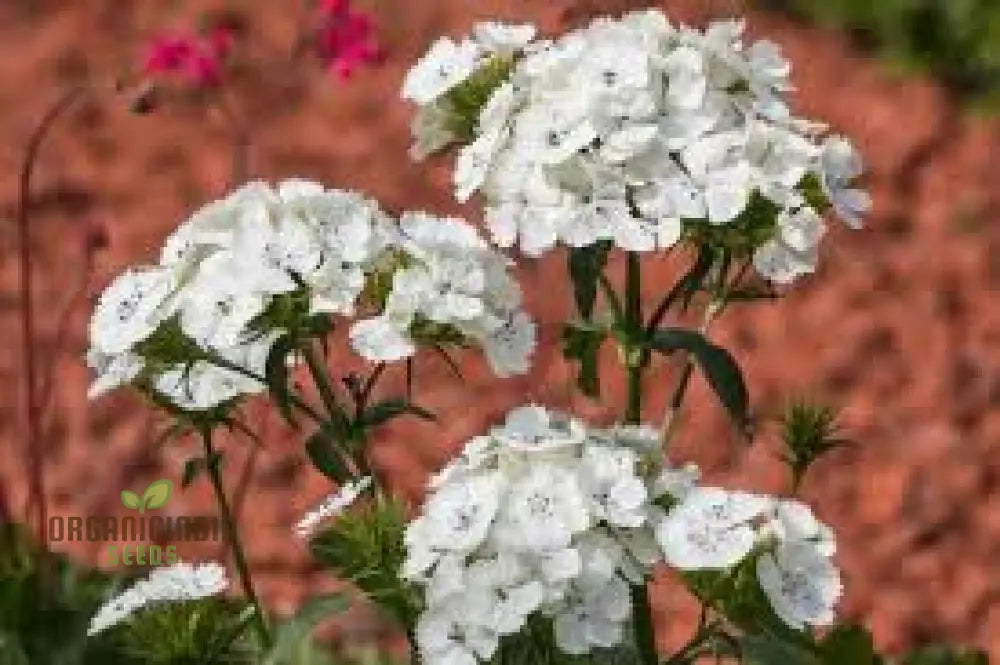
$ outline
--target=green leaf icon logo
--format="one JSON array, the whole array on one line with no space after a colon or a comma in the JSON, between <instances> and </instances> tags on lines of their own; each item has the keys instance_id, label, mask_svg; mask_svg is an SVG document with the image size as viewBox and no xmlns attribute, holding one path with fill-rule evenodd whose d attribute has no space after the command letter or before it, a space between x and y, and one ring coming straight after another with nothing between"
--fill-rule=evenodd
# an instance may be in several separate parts
<instances>
[{"instance_id":1,"label":"green leaf icon logo","mask_svg":"<svg viewBox=\"0 0 1000 665\"><path fill-rule=\"evenodd\" d=\"M123 490L120 495L122 503L126 508L135 509L140 509L140 498L135 493L128 490Z\"/></svg>"},{"instance_id":2,"label":"green leaf icon logo","mask_svg":"<svg viewBox=\"0 0 1000 665\"><path fill-rule=\"evenodd\" d=\"M147 509L157 509L163 507L169 499L172 491L172 481L168 479L160 479L151 483L145 491L142 498L142 507L139 512L143 512Z\"/></svg>"}]
</instances>

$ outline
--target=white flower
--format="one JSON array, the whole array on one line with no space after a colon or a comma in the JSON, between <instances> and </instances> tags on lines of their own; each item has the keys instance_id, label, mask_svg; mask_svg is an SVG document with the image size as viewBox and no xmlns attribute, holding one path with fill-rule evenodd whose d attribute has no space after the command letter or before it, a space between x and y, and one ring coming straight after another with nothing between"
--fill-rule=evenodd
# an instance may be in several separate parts
<instances>
[{"instance_id":1,"label":"white flower","mask_svg":"<svg viewBox=\"0 0 1000 665\"><path fill-rule=\"evenodd\" d=\"M489 52L507 52L524 48L534 39L536 32L535 25L528 24L510 25L491 21L478 23L473 28L473 33L476 42Z\"/></svg>"},{"instance_id":2,"label":"white flower","mask_svg":"<svg viewBox=\"0 0 1000 665\"><path fill-rule=\"evenodd\" d=\"M852 228L859 229L862 225L861 216L871 208L871 199L866 191L849 187L851 183L861 175L862 171L861 159L850 142L840 136L832 136L825 141L822 148L821 163L823 186L837 213Z\"/></svg>"},{"instance_id":3,"label":"white flower","mask_svg":"<svg viewBox=\"0 0 1000 665\"><path fill-rule=\"evenodd\" d=\"M458 139L457 135L452 130L450 125L452 114L451 110L440 104L431 103L418 108L411 123L411 131L414 141L409 150L410 157L416 161L421 161Z\"/></svg>"},{"instance_id":4,"label":"white flower","mask_svg":"<svg viewBox=\"0 0 1000 665\"><path fill-rule=\"evenodd\" d=\"M631 602L628 584L622 579L612 577L607 579L584 579L574 583L565 600L566 607L555 615L553 624L557 646L567 654L587 654L595 647L613 647L622 641L626 621L629 615Z\"/></svg>"},{"instance_id":5,"label":"white flower","mask_svg":"<svg viewBox=\"0 0 1000 665\"><path fill-rule=\"evenodd\" d=\"M808 252L818 245L825 232L825 226L820 215L806 205L794 211L782 211L778 217L779 236L782 242L794 251L801 252Z\"/></svg>"},{"instance_id":6,"label":"white flower","mask_svg":"<svg viewBox=\"0 0 1000 665\"><path fill-rule=\"evenodd\" d=\"M107 354L115 354L127 351L136 344L151 335L170 313L163 305L176 286L173 274L167 268L129 269L114 279L101 295L90 322L90 339L92 348L96 351Z\"/></svg>"},{"instance_id":7,"label":"white flower","mask_svg":"<svg viewBox=\"0 0 1000 665\"><path fill-rule=\"evenodd\" d=\"M474 70L480 54L479 47L473 42L469 40L458 43L446 37L442 37L433 44L428 52L408 73L404 81L402 92L402 97L423 105L432 102L468 78Z\"/></svg>"},{"instance_id":8,"label":"white flower","mask_svg":"<svg viewBox=\"0 0 1000 665\"><path fill-rule=\"evenodd\" d=\"M491 368L498 377L526 374L530 370L531 358L537 344L537 325L525 312L518 310L511 312L502 319L499 325L484 333L481 338L484 353Z\"/></svg>"},{"instance_id":9,"label":"white flower","mask_svg":"<svg viewBox=\"0 0 1000 665\"><path fill-rule=\"evenodd\" d=\"M777 240L771 240L756 249L752 258L754 266L758 273L767 279L782 284L790 283L800 276L812 273L815 269L818 254L814 248L801 253Z\"/></svg>"},{"instance_id":10,"label":"white flower","mask_svg":"<svg viewBox=\"0 0 1000 665\"><path fill-rule=\"evenodd\" d=\"M584 492L591 502L591 513L598 519L604 520L613 525L625 527L638 527L644 523L647 497L646 486L636 473L637 456L634 451L624 448L614 448L598 445L589 445L584 448L582 463L582 484Z\"/></svg>"},{"instance_id":11,"label":"white flower","mask_svg":"<svg viewBox=\"0 0 1000 665\"><path fill-rule=\"evenodd\" d=\"M532 404L515 408L508 413L503 426L493 428L490 434L492 438L500 442L509 450L532 455L564 452L568 449L577 447L584 441L585 431L580 421L551 412L543 406Z\"/></svg>"},{"instance_id":12,"label":"white flower","mask_svg":"<svg viewBox=\"0 0 1000 665\"><path fill-rule=\"evenodd\" d=\"M94 399L116 388L131 382L140 374L145 364L144 360L139 356L129 352L117 354L104 354L92 349L87 354L87 365L96 372L97 376L89 388L87 393L89 399Z\"/></svg>"},{"instance_id":13,"label":"white flower","mask_svg":"<svg viewBox=\"0 0 1000 665\"><path fill-rule=\"evenodd\" d=\"M416 346L409 337L406 330L408 322L401 326L389 317L381 316L356 322L351 327L349 336L352 346L357 353L369 360L379 362L388 362L400 360L413 355L416 351Z\"/></svg>"},{"instance_id":14,"label":"white flower","mask_svg":"<svg viewBox=\"0 0 1000 665\"><path fill-rule=\"evenodd\" d=\"M842 584L839 572L829 559L808 543L793 541L779 544L773 551L763 553L757 563L757 578L775 613L792 628L799 629L807 625L816 626L827 626L834 622L834 607L842 592Z\"/></svg>"},{"instance_id":15,"label":"white flower","mask_svg":"<svg viewBox=\"0 0 1000 665\"><path fill-rule=\"evenodd\" d=\"M295 526L296 535L300 538L307 538L314 534L317 528L322 522L335 517L356 501L359 496L372 484L372 476L366 476L356 481L345 483L337 492L330 495L314 508L305 514Z\"/></svg>"},{"instance_id":16,"label":"white flower","mask_svg":"<svg viewBox=\"0 0 1000 665\"><path fill-rule=\"evenodd\" d=\"M652 485L653 495L658 497L668 495L678 500L683 500L695 489L700 476L700 470L697 465L690 463L678 468L667 468L663 469Z\"/></svg>"},{"instance_id":17,"label":"white flower","mask_svg":"<svg viewBox=\"0 0 1000 665\"><path fill-rule=\"evenodd\" d=\"M501 480L495 473L465 477L460 482L445 485L436 491L428 500L422 516L410 524L407 530L406 541L418 550L426 549L432 553L455 552L470 552L483 542L499 507ZM417 559L408 559L405 576L412 577L423 572L427 568L415 565Z\"/></svg>"},{"instance_id":18,"label":"white flower","mask_svg":"<svg viewBox=\"0 0 1000 665\"><path fill-rule=\"evenodd\" d=\"M756 543L756 529L752 522L768 508L770 502L765 498L740 492L732 492L715 488L701 488L689 492L679 505L672 509L656 530L657 539L664 553L667 563L683 570L723 569L733 566L748 555Z\"/></svg>"},{"instance_id":19,"label":"white flower","mask_svg":"<svg viewBox=\"0 0 1000 665\"><path fill-rule=\"evenodd\" d=\"M137 611L162 603L191 601L219 594L225 591L229 584L224 567L218 563L191 564L182 562L168 567L154 568L147 578L138 582L101 606L91 620L87 636L92 636L131 618Z\"/></svg>"},{"instance_id":20,"label":"white flower","mask_svg":"<svg viewBox=\"0 0 1000 665\"><path fill-rule=\"evenodd\" d=\"M682 46L673 51L664 58L664 71L668 80L667 99L671 105L681 109L696 109L701 106L707 90L707 81L704 69L704 62L702 54L694 48Z\"/></svg>"},{"instance_id":21,"label":"white flower","mask_svg":"<svg viewBox=\"0 0 1000 665\"><path fill-rule=\"evenodd\" d=\"M506 138L506 133L502 128L481 135L474 141L461 149L457 159L454 173L455 195L457 200L464 203L480 187L486 178L493 156Z\"/></svg>"},{"instance_id":22,"label":"white flower","mask_svg":"<svg viewBox=\"0 0 1000 665\"><path fill-rule=\"evenodd\" d=\"M589 527L590 518L576 474L557 466L543 463L528 469L527 475L512 484L497 525L497 538L504 546L515 550L538 551L561 549L568 546L573 536Z\"/></svg>"}]
</instances>

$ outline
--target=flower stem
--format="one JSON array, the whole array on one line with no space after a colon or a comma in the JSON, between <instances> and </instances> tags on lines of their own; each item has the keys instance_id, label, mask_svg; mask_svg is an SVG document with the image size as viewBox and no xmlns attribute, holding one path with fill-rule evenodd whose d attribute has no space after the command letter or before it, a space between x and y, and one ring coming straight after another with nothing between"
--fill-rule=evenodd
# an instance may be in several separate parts
<instances>
[{"instance_id":1,"label":"flower stem","mask_svg":"<svg viewBox=\"0 0 1000 665\"><path fill-rule=\"evenodd\" d=\"M628 252L627 257L625 295L625 324L631 347L625 349L624 360L627 374L625 422L631 424L637 424L641 418L642 396L642 378L646 364L645 359L646 355L644 349L634 347L643 328L641 296L641 267L639 254L635 252Z\"/></svg>"},{"instance_id":2,"label":"flower stem","mask_svg":"<svg viewBox=\"0 0 1000 665\"><path fill-rule=\"evenodd\" d=\"M41 435L42 397L39 393L37 365L34 343L34 323L32 253L30 230L30 199L32 178L40 150L51 129L59 119L90 91L90 86L85 84L72 88L63 94L49 107L30 136L19 176L16 219L19 253L18 267L20 299L20 312L25 385L26 431L25 441L29 468L28 479L31 497L35 503L37 536L43 550L47 550L48 544L47 532L48 510L45 492L44 463L44 442Z\"/></svg>"},{"instance_id":3,"label":"flower stem","mask_svg":"<svg viewBox=\"0 0 1000 665\"><path fill-rule=\"evenodd\" d=\"M260 602L254 588L251 576L234 518L226 494L218 463L213 463L215 456L211 427L200 427L200 433L204 449L207 468L223 523L224 533L230 547L243 591L247 598L254 608L254 626L264 648L270 648L273 643Z\"/></svg>"},{"instance_id":4,"label":"flower stem","mask_svg":"<svg viewBox=\"0 0 1000 665\"><path fill-rule=\"evenodd\" d=\"M641 339L640 335L643 330L641 291L641 271L640 254L630 251L627 255L624 314L629 348L624 349L623 357L626 374L626 402L625 423L636 424L641 421L642 394L642 378L647 365L645 349L633 346ZM645 583L631 586L631 595L633 614L633 627L635 642L642 661L646 665L656 665L658 661L651 607L649 601L647 587Z\"/></svg>"}]
</instances>

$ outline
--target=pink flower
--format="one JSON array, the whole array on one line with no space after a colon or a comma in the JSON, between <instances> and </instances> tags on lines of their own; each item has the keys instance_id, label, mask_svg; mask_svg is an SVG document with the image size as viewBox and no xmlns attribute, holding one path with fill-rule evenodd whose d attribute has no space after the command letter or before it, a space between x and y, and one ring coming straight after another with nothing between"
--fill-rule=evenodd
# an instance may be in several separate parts
<instances>
[{"instance_id":1,"label":"pink flower","mask_svg":"<svg viewBox=\"0 0 1000 665\"><path fill-rule=\"evenodd\" d=\"M231 49L234 38L233 32L226 27L215 27L204 37L185 35L164 35L154 38L147 50L142 69L145 74L152 75L176 74L183 80L198 87L212 87L218 85L221 80L224 59Z\"/></svg>"},{"instance_id":2,"label":"pink flower","mask_svg":"<svg viewBox=\"0 0 1000 665\"><path fill-rule=\"evenodd\" d=\"M320 11L322 23L316 35L316 47L318 55L331 71L346 79L361 65L380 63L384 53L376 38L374 23L368 13L352 10L350 0L321 0Z\"/></svg>"}]
</instances>

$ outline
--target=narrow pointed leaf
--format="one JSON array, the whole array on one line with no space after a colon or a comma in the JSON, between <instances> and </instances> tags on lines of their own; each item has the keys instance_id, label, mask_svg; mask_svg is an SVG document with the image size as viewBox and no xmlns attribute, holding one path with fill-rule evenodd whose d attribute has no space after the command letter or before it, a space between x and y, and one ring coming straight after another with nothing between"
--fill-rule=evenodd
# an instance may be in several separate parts
<instances>
[{"instance_id":1,"label":"narrow pointed leaf","mask_svg":"<svg viewBox=\"0 0 1000 665\"><path fill-rule=\"evenodd\" d=\"M606 265L610 248L609 243L603 242L580 248L571 248L569 254L569 271L573 283L575 300L578 312L583 319L588 320L592 317L597 293L599 276Z\"/></svg>"},{"instance_id":2,"label":"narrow pointed leaf","mask_svg":"<svg viewBox=\"0 0 1000 665\"><path fill-rule=\"evenodd\" d=\"M606 331L586 324L565 324L562 336L564 358L578 361L580 365L577 381L579 387L584 394L590 397L599 397L600 391L599 366L598 362L599 352L606 336Z\"/></svg>"},{"instance_id":3,"label":"narrow pointed leaf","mask_svg":"<svg viewBox=\"0 0 1000 665\"><path fill-rule=\"evenodd\" d=\"M651 335L648 342L651 349L664 353L668 353L674 350L682 350L691 353L714 391L739 429L747 433L749 422L749 396L742 373L732 355L726 350L714 344L699 332L680 328L665 328L656 331Z\"/></svg>"},{"instance_id":4,"label":"narrow pointed leaf","mask_svg":"<svg viewBox=\"0 0 1000 665\"><path fill-rule=\"evenodd\" d=\"M391 398L368 407L358 419L358 425L363 428L379 426L397 417L404 415L413 415L424 420L433 421L437 419L436 415L404 398Z\"/></svg>"},{"instance_id":5,"label":"narrow pointed leaf","mask_svg":"<svg viewBox=\"0 0 1000 665\"><path fill-rule=\"evenodd\" d=\"M345 460L345 454L336 434L328 428L319 428L305 443L306 453L312 463L319 472L339 484L351 478L351 473Z\"/></svg>"}]
</instances>

